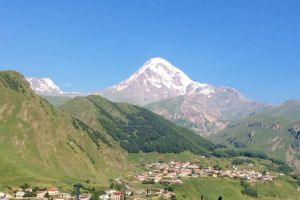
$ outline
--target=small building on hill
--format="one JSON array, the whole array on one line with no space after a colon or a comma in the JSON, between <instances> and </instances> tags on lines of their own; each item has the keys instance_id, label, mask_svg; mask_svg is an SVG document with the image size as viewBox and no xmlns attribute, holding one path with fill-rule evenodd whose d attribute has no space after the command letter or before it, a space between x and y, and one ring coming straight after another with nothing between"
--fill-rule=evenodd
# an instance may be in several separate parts
<instances>
[{"instance_id":1,"label":"small building on hill","mask_svg":"<svg viewBox=\"0 0 300 200\"><path fill-rule=\"evenodd\" d=\"M19 190L16 194L16 199L20 199L24 197L25 193L26 192L20 191Z\"/></svg>"},{"instance_id":2,"label":"small building on hill","mask_svg":"<svg viewBox=\"0 0 300 200\"><path fill-rule=\"evenodd\" d=\"M0 198L1 200L5 198L6 196L7 195L3 192L0 192Z\"/></svg>"},{"instance_id":3,"label":"small building on hill","mask_svg":"<svg viewBox=\"0 0 300 200\"><path fill-rule=\"evenodd\" d=\"M115 192L111 193L110 199L113 200L123 200L124 196L124 193L122 192L116 191L118 192Z\"/></svg>"},{"instance_id":4,"label":"small building on hill","mask_svg":"<svg viewBox=\"0 0 300 200\"><path fill-rule=\"evenodd\" d=\"M59 190L56 188L52 188L48 189L48 194L51 196L58 196L59 194Z\"/></svg>"},{"instance_id":5,"label":"small building on hill","mask_svg":"<svg viewBox=\"0 0 300 200\"><path fill-rule=\"evenodd\" d=\"M45 195L47 192L48 191L37 191L36 193L36 197L40 199L43 199Z\"/></svg>"},{"instance_id":6,"label":"small building on hill","mask_svg":"<svg viewBox=\"0 0 300 200\"><path fill-rule=\"evenodd\" d=\"M65 199L70 199L71 198L71 194L63 192L62 192L60 196Z\"/></svg>"}]
</instances>

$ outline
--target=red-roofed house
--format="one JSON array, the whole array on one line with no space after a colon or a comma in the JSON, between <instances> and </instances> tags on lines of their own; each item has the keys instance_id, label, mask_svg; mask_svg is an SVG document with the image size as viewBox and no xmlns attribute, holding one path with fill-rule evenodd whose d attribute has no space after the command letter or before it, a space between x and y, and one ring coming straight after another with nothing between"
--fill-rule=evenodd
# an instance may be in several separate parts
<instances>
[{"instance_id":1,"label":"red-roofed house","mask_svg":"<svg viewBox=\"0 0 300 200\"><path fill-rule=\"evenodd\" d=\"M111 193L110 199L113 200L123 200L124 198L124 193L122 192L115 192Z\"/></svg>"}]
</instances>

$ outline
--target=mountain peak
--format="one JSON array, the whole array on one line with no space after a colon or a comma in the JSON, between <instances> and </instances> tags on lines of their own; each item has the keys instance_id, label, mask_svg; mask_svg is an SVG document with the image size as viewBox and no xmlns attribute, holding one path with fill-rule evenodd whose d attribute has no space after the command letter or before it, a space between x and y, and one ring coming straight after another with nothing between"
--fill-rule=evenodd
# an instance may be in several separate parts
<instances>
[{"instance_id":1,"label":"mountain peak","mask_svg":"<svg viewBox=\"0 0 300 200\"><path fill-rule=\"evenodd\" d=\"M61 90L51 79L47 77L43 78L39 77L40 78L34 77L26 77L26 80L29 84L31 88L36 94L44 96L64 96L69 97L82 96L85 94L78 92L66 92Z\"/></svg>"},{"instance_id":2,"label":"mountain peak","mask_svg":"<svg viewBox=\"0 0 300 200\"><path fill-rule=\"evenodd\" d=\"M156 73L164 78L168 81L178 82L178 81L181 82L181 85L187 86L193 82L185 73L173 65L168 61L162 58L158 57L154 58L152 58L145 62L141 69L139 70L143 72L148 69L149 70ZM176 85L180 84L179 82L178 84Z\"/></svg>"},{"instance_id":3,"label":"mountain peak","mask_svg":"<svg viewBox=\"0 0 300 200\"><path fill-rule=\"evenodd\" d=\"M152 58L151 58L147 61L146 60L146 64L148 62L157 63L165 63L167 65L172 65L170 62L163 58L159 57L154 57Z\"/></svg>"},{"instance_id":4,"label":"mountain peak","mask_svg":"<svg viewBox=\"0 0 300 200\"><path fill-rule=\"evenodd\" d=\"M148 87L155 87L159 89L162 88L174 89L180 94L184 94L187 86L193 82L186 74L179 69L172 65L171 63L164 59L159 57L155 57L157 58L152 58L145 62L139 70L126 80L113 87L120 91L126 89L129 85L131 83L135 81L140 80L138 82L147 86Z\"/></svg>"},{"instance_id":5,"label":"mountain peak","mask_svg":"<svg viewBox=\"0 0 300 200\"><path fill-rule=\"evenodd\" d=\"M168 61L160 57L154 57L156 58L152 58L146 61L142 67L143 68L147 68L155 66L156 67L163 65L164 66L170 70L175 71L179 71L183 73L182 71L177 68Z\"/></svg>"},{"instance_id":6,"label":"mountain peak","mask_svg":"<svg viewBox=\"0 0 300 200\"><path fill-rule=\"evenodd\" d=\"M193 81L182 71L176 67L168 61L160 57L155 57L148 60L134 73L127 79L103 91L101 94L106 97L114 101L123 101L132 103L140 105L143 105L164 99L187 94L190 95L196 92L208 96L212 93L214 93L214 91L209 84L205 84Z\"/></svg>"},{"instance_id":7,"label":"mountain peak","mask_svg":"<svg viewBox=\"0 0 300 200\"><path fill-rule=\"evenodd\" d=\"M36 93L41 94L45 94L54 95L61 94L64 92L49 78L41 78L27 77L26 79L29 83L31 87Z\"/></svg>"}]
</instances>

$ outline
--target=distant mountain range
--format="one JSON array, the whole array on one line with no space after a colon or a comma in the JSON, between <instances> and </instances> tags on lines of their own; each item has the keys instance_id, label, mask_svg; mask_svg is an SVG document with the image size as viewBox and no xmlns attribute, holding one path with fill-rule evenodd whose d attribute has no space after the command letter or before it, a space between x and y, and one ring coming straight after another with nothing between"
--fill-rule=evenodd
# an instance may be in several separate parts
<instances>
[{"instance_id":1,"label":"distant mountain range","mask_svg":"<svg viewBox=\"0 0 300 200\"><path fill-rule=\"evenodd\" d=\"M145 62L141 68L126 80L99 93L105 97L113 101L121 101L141 105L170 120L181 126L188 128L203 136L209 136L226 127L228 123L257 112L264 110L268 105L256 102L248 99L235 89L224 87L218 87L211 84L197 82L193 81L183 72L164 59L160 58L154 58Z\"/></svg>"},{"instance_id":2,"label":"distant mountain range","mask_svg":"<svg viewBox=\"0 0 300 200\"><path fill-rule=\"evenodd\" d=\"M179 125L190 129L202 136L207 136L214 134L218 131L223 129L231 122L263 110L269 107L268 105L253 101L247 98L236 90L228 87L218 87L211 84L197 82L193 81L183 72L174 66L169 62L161 58L152 58L144 63L140 69L127 79L118 84L99 92L94 92L94 94L98 94L112 101L119 102L125 102L137 105L142 106L162 116ZM62 92L50 79L44 78L27 78L33 90L39 94L45 96L71 96L71 97L83 95L79 93L70 93ZM57 100L52 98L49 100L55 102L65 102L64 99Z\"/></svg>"}]
</instances>

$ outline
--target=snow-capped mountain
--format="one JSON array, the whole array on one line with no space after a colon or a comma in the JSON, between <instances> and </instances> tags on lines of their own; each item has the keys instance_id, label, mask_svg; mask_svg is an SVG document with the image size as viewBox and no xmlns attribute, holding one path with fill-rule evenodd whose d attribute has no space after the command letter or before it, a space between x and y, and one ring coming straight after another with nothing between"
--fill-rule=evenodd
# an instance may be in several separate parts
<instances>
[{"instance_id":1,"label":"snow-capped mountain","mask_svg":"<svg viewBox=\"0 0 300 200\"><path fill-rule=\"evenodd\" d=\"M134 73L126 80L99 93L112 101L121 101L140 105L180 125L191 129L203 136L208 136L226 127L231 122L264 109L268 106L248 99L236 90L228 87L217 87L211 84L197 82L192 80L183 72L164 59L160 58L152 58L144 63L140 69Z\"/></svg>"},{"instance_id":2,"label":"snow-capped mountain","mask_svg":"<svg viewBox=\"0 0 300 200\"><path fill-rule=\"evenodd\" d=\"M136 72L128 79L113 87L119 91L123 90L129 87L131 83L138 79L143 79L145 84L149 84L158 88L162 88L165 87L171 90L175 91L179 94L184 94L188 85L194 82L180 70L176 68L171 64L167 61L161 58L154 58L149 60Z\"/></svg>"},{"instance_id":3,"label":"snow-capped mountain","mask_svg":"<svg viewBox=\"0 0 300 200\"><path fill-rule=\"evenodd\" d=\"M49 78L37 78L29 77L25 79L29 82L29 83L31 87L37 94L46 95L59 95L63 94L63 91Z\"/></svg>"},{"instance_id":4,"label":"snow-capped mountain","mask_svg":"<svg viewBox=\"0 0 300 200\"><path fill-rule=\"evenodd\" d=\"M27 82L29 83L32 89L33 90L38 94L44 96L62 96L73 97L78 96L82 96L84 95L78 92L65 92L60 89L50 78L42 78L30 77L26 77Z\"/></svg>"},{"instance_id":5,"label":"snow-capped mountain","mask_svg":"<svg viewBox=\"0 0 300 200\"><path fill-rule=\"evenodd\" d=\"M164 99L181 95L192 94L196 92L205 94L209 96L210 94L214 93L214 89L211 85L192 81L184 72L177 68L167 61L161 58L152 58L144 63L142 67L136 72L126 80L101 92L102 95L114 101L123 101L128 102L139 105L143 105Z\"/></svg>"}]
</instances>

